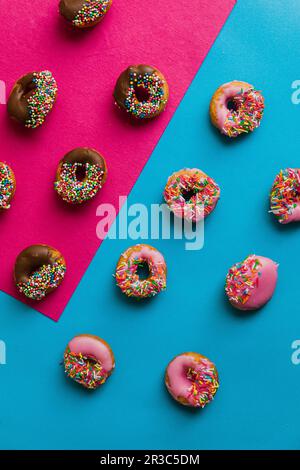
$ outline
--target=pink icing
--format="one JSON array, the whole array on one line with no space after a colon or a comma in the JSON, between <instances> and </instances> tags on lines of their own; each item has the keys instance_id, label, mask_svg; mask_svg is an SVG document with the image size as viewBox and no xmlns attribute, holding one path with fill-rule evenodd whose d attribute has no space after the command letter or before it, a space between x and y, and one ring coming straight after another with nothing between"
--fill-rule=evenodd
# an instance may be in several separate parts
<instances>
[{"instance_id":1,"label":"pink icing","mask_svg":"<svg viewBox=\"0 0 300 470\"><path fill-rule=\"evenodd\" d=\"M155 274L156 269L154 268L158 265L165 265L165 261L163 255L157 250L145 245L136 245L135 250L131 252L130 257L133 258L139 258L147 260L153 264L153 270Z\"/></svg>"},{"instance_id":2,"label":"pink icing","mask_svg":"<svg viewBox=\"0 0 300 470\"><path fill-rule=\"evenodd\" d=\"M295 202L296 206L297 207L294 207L291 213L286 216L288 217L280 222L283 224L287 224L287 223L300 221L300 202Z\"/></svg>"},{"instance_id":3,"label":"pink icing","mask_svg":"<svg viewBox=\"0 0 300 470\"><path fill-rule=\"evenodd\" d=\"M278 276L277 272L278 264L268 258L261 256L252 255L259 261L260 265L258 268L258 273L256 281L254 287L250 291L250 295L248 300L244 304L234 301L230 302L237 308L241 310L254 310L259 308L269 301L273 294L276 286Z\"/></svg>"},{"instance_id":4,"label":"pink icing","mask_svg":"<svg viewBox=\"0 0 300 470\"><path fill-rule=\"evenodd\" d=\"M203 356L201 359L196 360L193 356L185 354L180 355L175 357L169 364L166 371L168 379L166 383L169 392L176 400L180 397L184 398L190 406L197 406L191 395L191 390L192 382L187 378L187 373L190 368L197 372L205 369L209 371L213 368L215 370L213 363Z\"/></svg>"},{"instance_id":5,"label":"pink icing","mask_svg":"<svg viewBox=\"0 0 300 470\"><path fill-rule=\"evenodd\" d=\"M220 93L214 98L215 102L217 118L217 122L219 129L223 129L225 122L230 111L227 106L228 102L235 96L241 92L241 82L233 81L222 85L221 90L222 88L222 93ZM243 83L243 91L249 90L253 88L251 84Z\"/></svg>"},{"instance_id":6,"label":"pink icing","mask_svg":"<svg viewBox=\"0 0 300 470\"><path fill-rule=\"evenodd\" d=\"M107 345L101 341L93 337L86 335L74 337L69 343L69 347L71 352L78 354L80 353L85 356L91 356L97 359L108 373L114 368L114 363L111 351Z\"/></svg>"}]
</instances>

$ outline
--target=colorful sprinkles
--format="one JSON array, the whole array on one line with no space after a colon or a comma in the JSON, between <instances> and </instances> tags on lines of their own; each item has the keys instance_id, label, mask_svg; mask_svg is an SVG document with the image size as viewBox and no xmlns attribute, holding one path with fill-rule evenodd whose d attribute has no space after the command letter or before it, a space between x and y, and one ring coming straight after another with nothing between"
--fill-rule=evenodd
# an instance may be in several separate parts
<instances>
[{"instance_id":1,"label":"colorful sprinkles","mask_svg":"<svg viewBox=\"0 0 300 470\"><path fill-rule=\"evenodd\" d=\"M252 132L255 128L259 127L263 115L264 107L264 99L260 92L251 87L250 89L246 90L241 89L240 92L231 99L234 109L229 111L223 126L222 132L230 137L237 137L239 134Z\"/></svg>"},{"instance_id":2,"label":"colorful sprinkles","mask_svg":"<svg viewBox=\"0 0 300 470\"><path fill-rule=\"evenodd\" d=\"M300 170L296 169L288 168L281 171L276 177L270 193L270 210L278 219L279 223L286 223L289 217L293 212L299 203L300 201Z\"/></svg>"},{"instance_id":3,"label":"colorful sprinkles","mask_svg":"<svg viewBox=\"0 0 300 470\"><path fill-rule=\"evenodd\" d=\"M0 209L9 209L10 207L10 202L15 189L15 182L13 173L9 166L4 163L0 162Z\"/></svg>"},{"instance_id":4,"label":"colorful sprinkles","mask_svg":"<svg viewBox=\"0 0 300 470\"><path fill-rule=\"evenodd\" d=\"M57 92L57 84L51 72L49 71L44 71L40 72L34 72L33 77L33 82L35 86L34 92L28 99L28 107L29 117L24 125L28 128L35 128L41 125L44 121L46 117L51 110L55 101Z\"/></svg>"},{"instance_id":5,"label":"colorful sprinkles","mask_svg":"<svg viewBox=\"0 0 300 470\"><path fill-rule=\"evenodd\" d=\"M186 373L187 377L192 383L189 393L188 397L191 402L195 407L199 407L204 408L208 403L212 401L219 387L218 373L215 366L209 361L203 358L197 367L198 368L189 368Z\"/></svg>"},{"instance_id":6,"label":"colorful sprinkles","mask_svg":"<svg viewBox=\"0 0 300 470\"><path fill-rule=\"evenodd\" d=\"M110 4L110 0L86 0L81 9L74 18L73 23L76 26L87 26L93 23L100 18L106 13Z\"/></svg>"},{"instance_id":7,"label":"colorful sprinkles","mask_svg":"<svg viewBox=\"0 0 300 470\"><path fill-rule=\"evenodd\" d=\"M169 177L167 184L164 191L164 197L171 210L178 216L194 222L202 219L208 215L213 210L220 195L220 189L214 180L199 170L195 169L186 169L175 173ZM186 195L190 195L187 200Z\"/></svg>"},{"instance_id":8,"label":"colorful sprinkles","mask_svg":"<svg viewBox=\"0 0 300 470\"><path fill-rule=\"evenodd\" d=\"M261 264L258 258L254 255L250 255L243 261L237 263L231 267L226 277L225 287L225 291L230 301L241 304L245 304L248 300L254 287L257 287L261 273L260 268Z\"/></svg>"},{"instance_id":9,"label":"colorful sprinkles","mask_svg":"<svg viewBox=\"0 0 300 470\"><path fill-rule=\"evenodd\" d=\"M166 266L164 262L159 262L150 257L139 256L136 252L134 252L128 256L122 256L117 266L115 277L117 285L119 286L123 293L129 297L140 298L152 297L166 289ZM148 265L149 273L149 277L146 279L141 279L137 272L139 267L146 264Z\"/></svg>"},{"instance_id":10,"label":"colorful sprinkles","mask_svg":"<svg viewBox=\"0 0 300 470\"><path fill-rule=\"evenodd\" d=\"M156 73L150 73L138 74L135 72L131 72L129 79L129 86L124 104L128 113L139 119L143 119L155 116L155 115L161 111L167 102L165 95L164 87L165 81ZM139 101L137 98L137 90L140 88L145 94L145 92L149 95L145 101Z\"/></svg>"},{"instance_id":11,"label":"colorful sprinkles","mask_svg":"<svg viewBox=\"0 0 300 470\"><path fill-rule=\"evenodd\" d=\"M61 165L58 179L54 184L55 189L65 202L80 204L93 198L102 187L102 184L104 172L99 165L95 165L88 163L70 163L66 162ZM82 181L77 178L77 171L83 169L85 176Z\"/></svg>"},{"instance_id":12,"label":"colorful sprinkles","mask_svg":"<svg viewBox=\"0 0 300 470\"><path fill-rule=\"evenodd\" d=\"M108 377L108 373L101 364L101 363L91 356L86 356L79 353L71 352L69 346L64 355L64 366L66 375L78 383L86 388L91 389L95 389L104 384Z\"/></svg>"},{"instance_id":13,"label":"colorful sprinkles","mask_svg":"<svg viewBox=\"0 0 300 470\"><path fill-rule=\"evenodd\" d=\"M27 297L34 300L40 300L44 298L48 292L49 289L53 289L59 286L63 279L65 275L66 270L66 266L58 261L52 265L48 264L43 266L32 274L27 282L22 282L17 284L19 291Z\"/></svg>"}]
</instances>

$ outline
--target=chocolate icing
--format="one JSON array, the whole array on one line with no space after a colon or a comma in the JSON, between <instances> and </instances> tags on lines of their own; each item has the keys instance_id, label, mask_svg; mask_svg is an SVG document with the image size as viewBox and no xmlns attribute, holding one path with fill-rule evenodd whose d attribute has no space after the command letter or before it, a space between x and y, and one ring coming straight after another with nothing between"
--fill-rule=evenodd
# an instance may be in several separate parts
<instances>
[{"instance_id":1,"label":"chocolate icing","mask_svg":"<svg viewBox=\"0 0 300 470\"><path fill-rule=\"evenodd\" d=\"M22 283L26 283L29 279L32 274L44 265L53 265L60 260L65 265L65 261L62 255L55 249L46 245L32 245L21 252L18 256L16 260L14 271L14 276L16 284Z\"/></svg>"},{"instance_id":2,"label":"chocolate icing","mask_svg":"<svg viewBox=\"0 0 300 470\"><path fill-rule=\"evenodd\" d=\"M66 19L71 22L74 20L78 13L86 2L85 0L60 0L59 7L60 14Z\"/></svg>"},{"instance_id":3,"label":"chocolate icing","mask_svg":"<svg viewBox=\"0 0 300 470\"><path fill-rule=\"evenodd\" d=\"M98 165L105 174L107 170L106 165L104 158L96 151L92 149L88 148L76 148L65 155L59 164L68 163L72 164L77 163L84 163L82 164L88 163L92 165Z\"/></svg>"},{"instance_id":4,"label":"chocolate icing","mask_svg":"<svg viewBox=\"0 0 300 470\"><path fill-rule=\"evenodd\" d=\"M24 124L25 124L29 117L28 104L28 100L34 92L36 88L36 85L33 81L34 76L33 72L25 75L18 80L15 84L12 90L8 100L7 107L8 112L11 117Z\"/></svg>"},{"instance_id":5,"label":"chocolate icing","mask_svg":"<svg viewBox=\"0 0 300 470\"><path fill-rule=\"evenodd\" d=\"M156 73L161 76L161 73L156 69L151 66L143 64L139 64L141 65L130 66L124 71L120 75L116 83L113 95L118 106L123 109L126 109L124 103L127 96L128 89L130 84L130 74L134 73L143 75L146 73L151 74Z\"/></svg>"}]
</instances>

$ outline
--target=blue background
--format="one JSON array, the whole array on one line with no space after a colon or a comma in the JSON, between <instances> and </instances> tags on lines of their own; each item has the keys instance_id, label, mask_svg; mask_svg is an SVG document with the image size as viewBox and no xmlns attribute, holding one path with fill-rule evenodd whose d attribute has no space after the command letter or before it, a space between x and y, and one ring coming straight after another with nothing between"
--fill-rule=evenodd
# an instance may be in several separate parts
<instances>
[{"instance_id":1,"label":"blue background","mask_svg":"<svg viewBox=\"0 0 300 470\"><path fill-rule=\"evenodd\" d=\"M2 449L62 448L113 449L117 448L220 449L300 448L300 413L299 400L300 368L291 363L291 342L300 337L299 272L299 225L279 226L268 212L268 193L277 172L286 166L299 167L300 107L291 103L291 83L299 77L300 1L264 0L240 0L210 52L129 197L129 203L141 202L147 204L159 202L167 177L180 167L199 167L216 179L222 190L221 200L205 225L205 245L202 251L184 251L184 241L177 240L152 242L165 256L169 270L167 291L151 301L134 303L121 296L114 285L112 276L119 254L132 242L105 240L59 322L55 323L6 295L0 294L1 321L0 338L7 343L7 365L0 367L0 445ZM260 128L250 135L233 141L224 140L211 126L208 117L208 107L211 95L219 85L232 79L246 80L262 90L266 101L266 111ZM165 366L173 356L187 350L198 351L214 361L220 373L221 387L213 403L198 412L178 406L165 391L163 380ZM279 279L274 298L262 310L251 314L239 314L227 304L223 294L224 276L232 264L253 252L279 261ZM76 334L84 332L96 334L110 342L116 357L117 369L103 388L94 393L88 393L65 378L60 363L65 345Z\"/></svg>"}]
</instances>

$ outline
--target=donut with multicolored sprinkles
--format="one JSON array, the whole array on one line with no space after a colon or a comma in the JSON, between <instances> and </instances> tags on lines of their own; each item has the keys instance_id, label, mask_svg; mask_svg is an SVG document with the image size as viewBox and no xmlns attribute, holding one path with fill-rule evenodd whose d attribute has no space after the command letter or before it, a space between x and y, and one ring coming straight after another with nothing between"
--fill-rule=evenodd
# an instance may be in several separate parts
<instances>
[{"instance_id":1,"label":"donut with multicolored sprinkles","mask_svg":"<svg viewBox=\"0 0 300 470\"><path fill-rule=\"evenodd\" d=\"M113 352L109 345L102 339L97 336L86 334L75 336L68 344L64 354L64 366L65 374L70 378L87 389L92 390L96 389L104 384L115 368L115 361Z\"/></svg>"},{"instance_id":2,"label":"donut with multicolored sprinkles","mask_svg":"<svg viewBox=\"0 0 300 470\"><path fill-rule=\"evenodd\" d=\"M255 310L261 307L271 299L275 289L278 275L277 274L278 264L266 257L254 255L250 255L244 260L235 264L230 268L226 277L225 286L225 292L232 306L240 310Z\"/></svg>"},{"instance_id":3,"label":"donut with multicolored sprinkles","mask_svg":"<svg viewBox=\"0 0 300 470\"><path fill-rule=\"evenodd\" d=\"M165 109L169 96L169 88L166 80L162 73L157 69L151 66L142 64L128 67L119 77L116 83L114 91L114 97L116 105L121 109L125 111L134 119L142 120L155 118Z\"/></svg>"},{"instance_id":4,"label":"donut with multicolored sprinkles","mask_svg":"<svg viewBox=\"0 0 300 470\"><path fill-rule=\"evenodd\" d=\"M94 149L86 148L76 148L66 154L60 162L57 171L54 187L59 196L66 202L72 204L81 204L93 198L103 186L107 177L107 166L104 157Z\"/></svg>"},{"instance_id":5,"label":"donut with multicolored sprinkles","mask_svg":"<svg viewBox=\"0 0 300 470\"><path fill-rule=\"evenodd\" d=\"M56 99L57 91L57 84L51 72L47 70L39 72L32 72L20 78L15 84L10 94L7 105L8 113L11 118L19 122L28 128L36 128L43 124L46 118L52 109Z\"/></svg>"},{"instance_id":6,"label":"donut with multicolored sprinkles","mask_svg":"<svg viewBox=\"0 0 300 470\"><path fill-rule=\"evenodd\" d=\"M219 129L221 133L229 137L236 137L241 134L252 132L255 128L259 127L263 115L264 107L264 99L261 93L248 83L240 81L234 81L224 84L218 88L211 99L210 108L210 114L213 125Z\"/></svg>"},{"instance_id":7,"label":"donut with multicolored sprinkles","mask_svg":"<svg viewBox=\"0 0 300 470\"><path fill-rule=\"evenodd\" d=\"M300 221L300 169L288 168L280 171L276 177L270 193L270 210L276 217L279 223L284 224Z\"/></svg>"},{"instance_id":8,"label":"donut with multicolored sprinkles","mask_svg":"<svg viewBox=\"0 0 300 470\"><path fill-rule=\"evenodd\" d=\"M186 219L191 222L196 222L205 218L213 211L220 197L220 189L218 185L214 180L199 169L194 168L192 169L183 169L175 173L169 177L164 192L164 198L170 209L177 217Z\"/></svg>"},{"instance_id":9,"label":"donut with multicolored sprinkles","mask_svg":"<svg viewBox=\"0 0 300 470\"><path fill-rule=\"evenodd\" d=\"M167 367L165 375L165 384L172 397L179 403L185 406L197 408L203 408L212 401L219 387L219 379L216 367L208 358L200 354L193 352L187 352L177 356L171 361Z\"/></svg>"},{"instance_id":10,"label":"donut with multicolored sprinkles","mask_svg":"<svg viewBox=\"0 0 300 470\"><path fill-rule=\"evenodd\" d=\"M139 244L129 248L121 255L116 268L115 278L118 286L125 295L138 299L140 299L154 296L166 289L166 277L167 267L163 255L152 246L144 244ZM144 279L140 276L139 269L146 268L147 275Z\"/></svg>"},{"instance_id":11,"label":"donut with multicolored sprinkles","mask_svg":"<svg viewBox=\"0 0 300 470\"><path fill-rule=\"evenodd\" d=\"M50 293L54 291L62 282L65 276L66 270L66 263L64 258L58 250L47 245L32 245L21 252L16 259L14 270L14 281L19 292L28 298L34 300L42 300Z\"/></svg>"},{"instance_id":12,"label":"donut with multicolored sprinkles","mask_svg":"<svg viewBox=\"0 0 300 470\"><path fill-rule=\"evenodd\" d=\"M112 4L112 0L60 0L59 7L60 14L69 22L75 27L79 29L85 29L93 27L99 23L103 18L110 8Z\"/></svg>"},{"instance_id":13,"label":"donut with multicolored sprinkles","mask_svg":"<svg viewBox=\"0 0 300 470\"><path fill-rule=\"evenodd\" d=\"M0 210L5 210L10 208L10 204L13 197L15 193L16 187L16 181L14 173L10 166L3 162L0 162Z\"/></svg>"}]
</instances>

